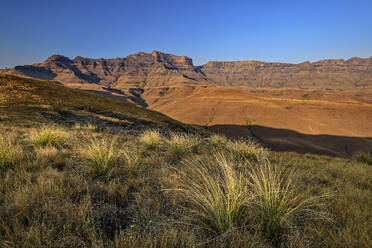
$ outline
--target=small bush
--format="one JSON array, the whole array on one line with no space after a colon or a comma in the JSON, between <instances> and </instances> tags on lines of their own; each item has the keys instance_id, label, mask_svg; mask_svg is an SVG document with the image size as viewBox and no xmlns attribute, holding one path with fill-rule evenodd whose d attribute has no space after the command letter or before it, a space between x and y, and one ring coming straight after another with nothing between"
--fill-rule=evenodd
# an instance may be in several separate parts
<instances>
[{"instance_id":1,"label":"small bush","mask_svg":"<svg viewBox=\"0 0 372 248\"><path fill-rule=\"evenodd\" d=\"M252 141L246 141L240 140L242 141L232 141L228 142L227 147L227 149L231 151L237 158L247 159L255 161L262 161L267 159L268 154L267 150L258 144Z\"/></svg>"},{"instance_id":2,"label":"small bush","mask_svg":"<svg viewBox=\"0 0 372 248\"><path fill-rule=\"evenodd\" d=\"M22 158L23 154L23 150L21 146L15 142L15 138L12 136L6 136L0 135L0 172L4 171L15 166L20 159Z\"/></svg>"},{"instance_id":3,"label":"small bush","mask_svg":"<svg viewBox=\"0 0 372 248\"><path fill-rule=\"evenodd\" d=\"M48 146L52 146L59 147L63 145L67 140L69 136L68 133L60 129L51 127L45 127L47 128L42 128L39 132L35 132L35 133L31 135L31 142L37 145L39 145L43 147Z\"/></svg>"},{"instance_id":4,"label":"small bush","mask_svg":"<svg viewBox=\"0 0 372 248\"><path fill-rule=\"evenodd\" d=\"M156 150L160 144L161 139L161 135L159 131L155 130L146 130L140 137L141 142L143 142L149 150Z\"/></svg>"},{"instance_id":5,"label":"small bush","mask_svg":"<svg viewBox=\"0 0 372 248\"><path fill-rule=\"evenodd\" d=\"M86 156L90 162L91 168L95 175L100 176L106 175L110 172L118 158L114 151L114 147L116 140L114 137L110 142L108 138L99 139L94 137L85 148L84 152Z\"/></svg>"},{"instance_id":6,"label":"small bush","mask_svg":"<svg viewBox=\"0 0 372 248\"><path fill-rule=\"evenodd\" d=\"M372 157L370 153L368 152L360 152L355 155L355 159L359 162L364 163L370 165L372 165Z\"/></svg>"}]
</instances>

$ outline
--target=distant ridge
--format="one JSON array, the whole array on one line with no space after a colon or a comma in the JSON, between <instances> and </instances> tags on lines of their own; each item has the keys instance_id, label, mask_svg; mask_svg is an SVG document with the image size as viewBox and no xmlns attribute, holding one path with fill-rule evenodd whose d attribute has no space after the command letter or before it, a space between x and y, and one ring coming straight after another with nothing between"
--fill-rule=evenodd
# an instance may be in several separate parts
<instances>
[{"instance_id":1,"label":"distant ridge","mask_svg":"<svg viewBox=\"0 0 372 248\"><path fill-rule=\"evenodd\" d=\"M341 89L348 89L357 87L372 86L372 58L361 58L355 57L347 60L339 59L327 59L312 63L306 62L297 64L283 63L271 63L252 60L246 61L212 61L200 66L194 66L191 58L154 51L150 53L139 52L123 58L105 59L101 58L97 59L86 58L78 56L73 59L68 58L62 55L53 55L43 62L38 64L19 66L9 69L2 69L0 72L31 77L39 79L58 81L63 84L82 84L91 83L118 89L135 88L164 87L176 85L207 85L230 86L247 86L261 88L305 88L320 89L324 88Z\"/></svg>"}]
</instances>

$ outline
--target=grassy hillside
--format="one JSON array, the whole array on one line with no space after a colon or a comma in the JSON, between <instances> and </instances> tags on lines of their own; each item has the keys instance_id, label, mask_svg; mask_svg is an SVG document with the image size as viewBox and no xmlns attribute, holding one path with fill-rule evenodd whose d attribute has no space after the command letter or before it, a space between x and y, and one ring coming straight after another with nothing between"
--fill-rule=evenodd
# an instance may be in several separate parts
<instances>
[{"instance_id":1,"label":"grassy hillside","mask_svg":"<svg viewBox=\"0 0 372 248\"><path fill-rule=\"evenodd\" d=\"M195 128L183 124L155 111L147 110L134 105L105 97L72 89L47 81L43 81L4 74L0 74L0 121L23 126L51 122L58 122L61 124L70 126L78 123L82 124L87 123L94 124L101 128L114 127L121 127L127 130L136 129L143 127L160 127L173 130L195 132Z\"/></svg>"},{"instance_id":2,"label":"grassy hillside","mask_svg":"<svg viewBox=\"0 0 372 248\"><path fill-rule=\"evenodd\" d=\"M99 96L83 93L46 82L8 76L2 76L0 87L1 101L0 144L0 247L226 247L369 247L371 242L372 184L370 178L372 174L372 160L370 154L361 154L355 159L334 158L326 156L306 155L272 152L249 140L232 141L222 136L198 136L198 130L170 119L160 114Z\"/></svg>"}]
</instances>

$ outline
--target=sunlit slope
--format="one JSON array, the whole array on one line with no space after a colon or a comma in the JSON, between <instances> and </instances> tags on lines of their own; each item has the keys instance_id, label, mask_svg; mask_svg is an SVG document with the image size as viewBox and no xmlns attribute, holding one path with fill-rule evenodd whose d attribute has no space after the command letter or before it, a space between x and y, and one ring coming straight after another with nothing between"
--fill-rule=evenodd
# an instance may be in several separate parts
<instances>
[{"instance_id":1,"label":"sunlit slope","mask_svg":"<svg viewBox=\"0 0 372 248\"><path fill-rule=\"evenodd\" d=\"M185 87L154 88L145 92L143 96L151 108L183 122L209 126L222 124L229 125L256 125L294 130L306 134L321 134L364 137L372 137L372 129L370 125L372 121L372 104L345 96L341 100L334 96L328 96L324 93L320 96L309 91L302 91L302 97L296 97L296 92L286 97L274 97L270 95L286 94L291 89L280 91L267 90L266 94L251 93L247 89L238 88L207 86L203 87L191 86Z\"/></svg>"},{"instance_id":2,"label":"sunlit slope","mask_svg":"<svg viewBox=\"0 0 372 248\"><path fill-rule=\"evenodd\" d=\"M77 122L90 123L96 124L100 126L115 126L130 129L139 129L142 127L157 127L168 128L174 130L195 131L195 128L186 125L172 119L158 112L138 107L133 104L120 101L106 97L69 88L50 82L15 76L0 73L0 123L7 123L23 125L27 125L36 123L55 122L71 125Z\"/></svg>"}]
</instances>

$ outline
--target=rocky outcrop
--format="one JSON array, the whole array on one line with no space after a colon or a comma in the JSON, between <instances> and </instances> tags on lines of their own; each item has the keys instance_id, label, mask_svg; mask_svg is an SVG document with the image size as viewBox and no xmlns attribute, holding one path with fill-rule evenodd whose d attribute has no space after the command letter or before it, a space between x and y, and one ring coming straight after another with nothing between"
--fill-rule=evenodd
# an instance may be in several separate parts
<instances>
[{"instance_id":1,"label":"rocky outcrop","mask_svg":"<svg viewBox=\"0 0 372 248\"><path fill-rule=\"evenodd\" d=\"M299 64L279 63L271 63L256 61L219 62L213 61L201 66L194 66L190 57L180 56L153 51L152 53L146 53L140 52L123 58L107 59L91 59L78 56L72 60L61 55L53 55L42 63L33 65L19 66L5 70L0 70L2 72L42 79L53 80L66 84L78 84L93 83L112 88L120 89L137 88L158 87L178 85L203 85L208 84L224 86L241 86L283 88L327 88L340 89L353 88L361 86L372 86L372 58L352 58L348 60L336 59L328 59L312 63L304 62Z\"/></svg>"}]
</instances>

